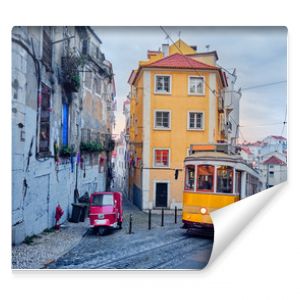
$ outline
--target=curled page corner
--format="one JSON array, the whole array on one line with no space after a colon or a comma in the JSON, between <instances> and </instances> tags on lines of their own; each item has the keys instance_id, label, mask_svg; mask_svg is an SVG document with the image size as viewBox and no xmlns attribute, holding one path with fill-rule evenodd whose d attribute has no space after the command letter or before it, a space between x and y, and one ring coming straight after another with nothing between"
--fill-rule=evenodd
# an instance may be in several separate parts
<instances>
[{"instance_id":1,"label":"curled page corner","mask_svg":"<svg viewBox=\"0 0 300 300\"><path fill-rule=\"evenodd\" d=\"M271 188L258 193L221 209L215 211L210 214L212 218L214 226L214 241L212 253L209 261L208 266L221 254L230 243L256 215L274 196L286 183L285 182Z\"/></svg>"}]
</instances>

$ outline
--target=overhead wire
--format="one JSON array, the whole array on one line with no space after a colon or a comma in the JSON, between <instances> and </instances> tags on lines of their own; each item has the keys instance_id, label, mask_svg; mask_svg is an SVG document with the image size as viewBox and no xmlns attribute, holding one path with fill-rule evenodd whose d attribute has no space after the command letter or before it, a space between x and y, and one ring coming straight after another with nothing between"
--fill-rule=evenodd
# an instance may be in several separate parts
<instances>
[{"instance_id":1,"label":"overhead wire","mask_svg":"<svg viewBox=\"0 0 300 300\"><path fill-rule=\"evenodd\" d=\"M190 66L190 67L194 68L193 67L188 59L183 53L181 50L176 44L169 34L163 27L164 26L160 26L161 29L171 41L180 53L182 54L184 58ZM205 79L204 82L204 83L213 94L216 94L217 91L212 89L206 81ZM197 74L197 75L202 76L202 74L196 70L194 69L191 70Z\"/></svg>"},{"instance_id":2,"label":"overhead wire","mask_svg":"<svg viewBox=\"0 0 300 300\"><path fill-rule=\"evenodd\" d=\"M236 127L236 134L238 130L238 132L241 137L245 142L246 140L241 130L241 127L261 127L278 125L282 124L282 122L278 123L250 126L237 124L237 123L229 114L229 118L235 123ZM288 82L286 80L282 80L282 81L273 82L260 85L257 85L244 88L241 88L242 91L269 86ZM161 29L167 37L174 45L177 49L183 56L186 60L188 64L192 67L189 61L178 46L176 45L174 41L171 37L170 35L163 26L160 26ZM224 70L225 71L232 76L236 77L237 76L233 73L235 72L230 72L225 68L217 64L217 66ZM205 84L213 94L216 94L216 90L211 89L211 88L205 79L204 82ZM283 123L282 134L280 135L282 135L286 124L286 120L287 110L286 108L285 120ZM199 75L201 74L196 70L192 70L195 72Z\"/></svg>"},{"instance_id":3,"label":"overhead wire","mask_svg":"<svg viewBox=\"0 0 300 300\"><path fill-rule=\"evenodd\" d=\"M259 85L252 86L244 88L241 88L242 91L254 89L259 88L270 86L280 84L285 83L288 81L286 80L281 80L283 81L272 82Z\"/></svg>"}]
</instances>

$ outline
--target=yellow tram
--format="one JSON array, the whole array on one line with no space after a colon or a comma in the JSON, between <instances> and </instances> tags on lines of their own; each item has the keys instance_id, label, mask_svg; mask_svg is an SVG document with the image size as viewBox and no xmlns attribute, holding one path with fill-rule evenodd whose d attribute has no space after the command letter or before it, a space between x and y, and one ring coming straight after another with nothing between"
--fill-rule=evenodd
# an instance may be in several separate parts
<instances>
[{"instance_id":1,"label":"yellow tram","mask_svg":"<svg viewBox=\"0 0 300 300\"><path fill-rule=\"evenodd\" d=\"M247 164L236 151L236 150L229 145L223 144L217 144L213 145L191 145L190 150L190 155L184 160L185 172L182 220L184 224L184 228L193 229L204 229L208 232L213 231L213 226L210 214L213 211L226 206L256 193L260 190L260 181L259 174Z\"/></svg>"}]
</instances>

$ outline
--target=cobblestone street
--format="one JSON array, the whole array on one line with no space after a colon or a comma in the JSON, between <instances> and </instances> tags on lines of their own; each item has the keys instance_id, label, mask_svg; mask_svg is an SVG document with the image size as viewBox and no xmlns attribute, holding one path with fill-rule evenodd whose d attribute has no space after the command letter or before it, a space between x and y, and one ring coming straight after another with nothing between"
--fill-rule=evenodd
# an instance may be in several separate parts
<instances>
[{"instance_id":1,"label":"cobblestone street","mask_svg":"<svg viewBox=\"0 0 300 300\"><path fill-rule=\"evenodd\" d=\"M177 224L174 223L174 213L165 213L164 224L163 228L161 225L161 215L152 213L152 229L148 231L148 214L139 210L125 200L124 202L124 213L125 217L123 229L110 232L102 236L94 234L92 230L89 230L86 235L76 247L60 258L54 263L50 264L47 268L80 269L183 269L202 269L207 263L211 253L213 241L192 236L186 234L186 230L182 229L181 217L179 215ZM132 234L128 234L129 230L129 217L131 213L133 218Z\"/></svg>"}]
</instances>

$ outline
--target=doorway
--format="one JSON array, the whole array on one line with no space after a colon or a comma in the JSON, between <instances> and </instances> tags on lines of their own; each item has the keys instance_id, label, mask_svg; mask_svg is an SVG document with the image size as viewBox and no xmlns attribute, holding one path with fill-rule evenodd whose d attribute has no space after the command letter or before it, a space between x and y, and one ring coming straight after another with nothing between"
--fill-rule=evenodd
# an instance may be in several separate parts
<instances>
[{"instance_id":1,"label":"doorway","mask_svg":"<svg viewBox=\"0 0 300 300\"><path fill-rule=\"evenodd\" d=\"M168 205L168 183L166 182L156 182L155 185L155 206L158 207L162 207L166 208Z\"/></svg>"}]
</instances>

